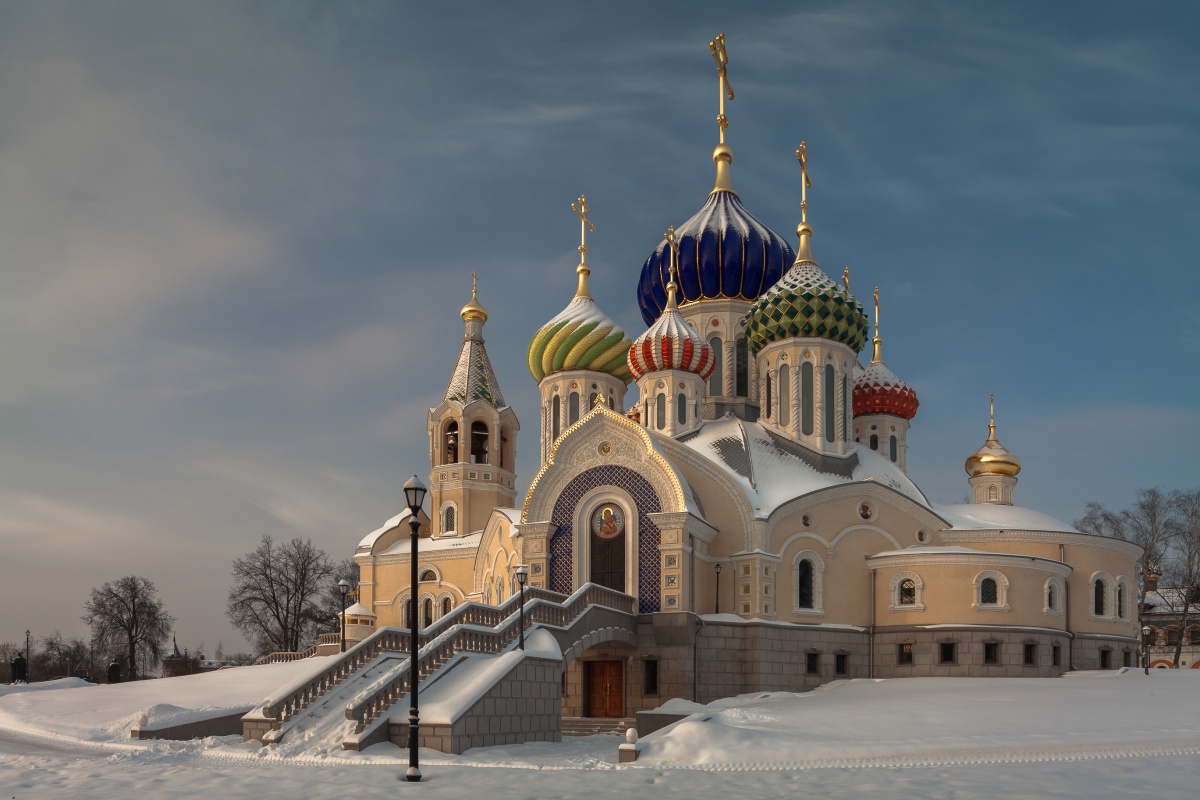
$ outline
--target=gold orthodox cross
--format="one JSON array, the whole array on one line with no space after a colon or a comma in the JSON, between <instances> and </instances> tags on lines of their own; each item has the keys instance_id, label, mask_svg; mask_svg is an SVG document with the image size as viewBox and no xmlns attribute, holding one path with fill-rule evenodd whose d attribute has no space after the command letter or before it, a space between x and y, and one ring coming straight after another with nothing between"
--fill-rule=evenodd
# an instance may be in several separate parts
<instances>
[{"instance_id":1,"label":"gold orthodox cross","mask_svg":"<svg viewBox=\"0 0 1200 800\"><path fill-rule=\"evenodd\" d=\"M716 64L719 76L719 114L717 119L720 130L720 143L725 144L725 132L728 122L725 112L725 100L727 95L729 100L734 99L734 93L728 81L727 74L728 59L725 44L724 34L720 33L714 40L710 41L710 51Z\"/></svg>"},{"instance_id":2,"label":"gold orthodox cross","mask_svg":"<svg viewBox=\"0 0 1200 800\"><path fill-rule=\"evenodd\" d=\"M842 280L845 290L848 295L850 291L850 268L846 266L843 273Z\"/></svg>"},{"instance_id":3,"label":"gold orthodox cross","mask_svg":"<svg viewBox=\"0 0 1200 800\"><path fill-rule=\"evenodd\" d=\"M578 216L581 222L581 244L578 249L581 254L581 261L585 261L588 248L586 245L586 235L588 231L595 232L596 228L588 217L589 208L586 199L586 195L581 195L578 199L578 205L572 203L571 208Z\"/></svg>"},{"instance_id":4,"label":"gold orthodox cross","mask_svg":"<svg viewBox=\"0 0 1200 800\"><path fill-rule=\"evenodd\" d=\"M473 270L472 274L473 284L472 293L472 297L474 300L477 296L477 272Z\"/></svg>"},{"instance_id":5,"label":"gold orthodox cross","mask_svg":"<svg viewBox=\"0 0 1200 800\"><path fill-rule=\"evenodd\" d=\"M875 287L874 292L875 314L875 323L876 335L878 338L879 332L879 292L878 287Z\"/></svg>"},{"instance_id":6,"label":"gold orthodox cross","mask_svg":"<svg viewBox=\"0 0 1200 800\"><path fill-rule=\"evenodd\" d=\"M807 167L808 158L806 151L806 142L802 140L795 154L802 172L802 201L801 205L802 217L802 222L806 222L807 201L806 196L806 189L812 186L811 180L808 174Z\"/></svg>"}]
</instances>

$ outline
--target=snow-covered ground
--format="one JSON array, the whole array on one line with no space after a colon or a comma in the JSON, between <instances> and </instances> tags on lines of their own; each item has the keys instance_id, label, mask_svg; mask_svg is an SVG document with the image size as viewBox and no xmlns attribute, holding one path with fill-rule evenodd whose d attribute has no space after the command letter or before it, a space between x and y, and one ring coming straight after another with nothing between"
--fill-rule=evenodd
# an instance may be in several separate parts
<instances>
[{"instance_id":1,"label":"snow-covered ground","mask_svg":"<svg viewBox=\"0 0 1200 800\"><path fill-rule=\"evenodd\" d=\"M283 683L313 668L312 661L228 670L199 676L108 686L62 681L28 687L0 686L0 798L222 797L393 797L402 792L437 798L487 797L590 798L650 792L687 792L696 797L776 797L793 794L839 797L960 797L1192 796L1200 780L1200 671L1078 673L1063 679L916 679L838 682L807 694L753 694L696 708L677 700L671 704L694 715L641 741L642 755L635 764L616 765L617 737L593 736L564 742L478 749L459 757L422 750L423 784L402 781L407 753L387 743L358 754L344 751L286 752L227 737L188 742L131 742L127 728L144 715L162 721L184 720L199 713L252 706Z\"/></svg>"}]
</instances>

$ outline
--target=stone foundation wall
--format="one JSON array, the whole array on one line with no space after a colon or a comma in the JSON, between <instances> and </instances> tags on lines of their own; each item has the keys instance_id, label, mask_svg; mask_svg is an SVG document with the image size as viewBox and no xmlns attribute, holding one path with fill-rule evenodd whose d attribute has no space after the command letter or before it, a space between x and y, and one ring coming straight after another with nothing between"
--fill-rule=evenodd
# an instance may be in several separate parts
<instances>
[{"instance_id":1,"label":"stone foundation wall","mask_svg":"<svg viewBox=\"0 0 1200 800\"><path fill-rule=\"evenodd\" d=\"M561 663L555 660L526 657L461 716L450 723L422 722L419 727L420 746L449 753L460 754L473 747L513 744L531 741L560 741L563 708L560 690L562 670ZM405 709L395 712L389 725L389 739L402 748L408 748L408 726Z\"/></svg>"},{"instance_id":2,"label":"stone foundation wall","mask_svg":"<svg viewBox=\"0 0 1200 800\"><path fill-rule=\"evenodd\" d=\"M1058 677L1067 671L1072 639L1066 634L1047 631L947 626L934 629L904 626L877 630L875 638L875 678L943 676L970 677ZM900 663L900 645L911 645L912 664ZM942 644L953 644L953 660L942 663ZM1033 664L1025 664L1025 648L1027 644L1033 646ZM995 663L985 663L989 643L994 646ZM1054 649L1058 646L1058 664L1054 664Z\"/></svg>"}]
</instances>

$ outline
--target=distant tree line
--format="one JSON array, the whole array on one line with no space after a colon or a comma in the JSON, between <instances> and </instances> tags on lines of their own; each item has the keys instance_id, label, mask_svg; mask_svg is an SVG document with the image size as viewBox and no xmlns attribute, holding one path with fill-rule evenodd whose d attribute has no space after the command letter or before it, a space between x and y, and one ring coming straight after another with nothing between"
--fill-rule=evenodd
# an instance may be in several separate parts
<instances>
[{"instance_id":1,"label":"distant tree line","mask_svg":"<svg viewBox=\"0 0 1200 800\"><path fill-rule=\"evenodd\" d=\"M1137 490L1135 502L1126 509L1114 511L1095 501L1086 504L1084 516L1073 523L1080 532L1109 536L1131 542L1143 548L1143 556L1139 566L1139 614L1147 608L1147 593L1155 582L1159 590L1155 592L1154 603L1169 610L1182 632L1200 617L1200 489L1166 491L1155 487ZM1174 661L1178 667L1184 639L1181 635L1176 642Z\"/></svg>"}]
</instances>

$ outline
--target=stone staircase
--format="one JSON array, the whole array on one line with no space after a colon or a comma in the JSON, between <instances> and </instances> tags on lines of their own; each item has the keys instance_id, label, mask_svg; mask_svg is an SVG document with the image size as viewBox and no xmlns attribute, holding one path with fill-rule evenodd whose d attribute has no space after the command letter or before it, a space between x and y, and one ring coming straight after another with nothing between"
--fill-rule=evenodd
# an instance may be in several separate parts
<instances>
[{"instance_id":1,"label":"stone staircase","mask_svg":"<svg viewBox=\"0 0 1200 800\"><path fill-rule=\"evenodd\" d=\"M587 718L565 717L562 720L561 736L565 737L570 736L617 735L624 737L628 728L636 727L636 720L632 718Z\"/></svg>"}]
</instances>

